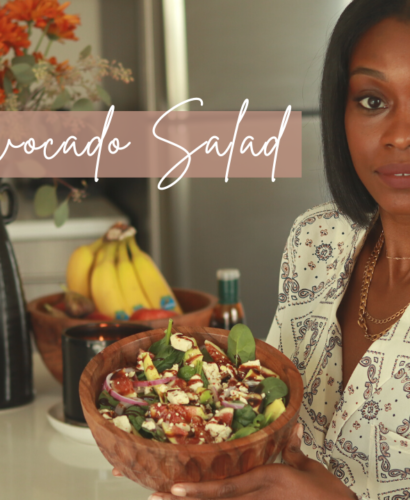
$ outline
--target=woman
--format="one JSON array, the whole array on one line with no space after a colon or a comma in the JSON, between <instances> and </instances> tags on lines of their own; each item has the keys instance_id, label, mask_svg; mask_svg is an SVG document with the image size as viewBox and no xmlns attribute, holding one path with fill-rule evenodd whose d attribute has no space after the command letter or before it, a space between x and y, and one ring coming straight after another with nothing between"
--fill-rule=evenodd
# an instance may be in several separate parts
<instances>
[{"instance_id":1,"label":"woman","mask_svg":"<svg viewBox=\"0 0 410 500\"><path fill-rule=\"evenodd\" d=\"M407 306L410 298L410 0L353 0L339 19L330 41L323 74L321 107L325 164L328 181L335 203L314 208L297 219L293 227L283 256L278 309L268 339L293 361L301 373L305 389L298 425L282 454L282 462L257 468L239 477L207 483L173 485L172 494L156 493L150 499L192 498L279 499L337 499L360 498L405 500L410 498L410 311Z\"/></svg>"}]
</instances>

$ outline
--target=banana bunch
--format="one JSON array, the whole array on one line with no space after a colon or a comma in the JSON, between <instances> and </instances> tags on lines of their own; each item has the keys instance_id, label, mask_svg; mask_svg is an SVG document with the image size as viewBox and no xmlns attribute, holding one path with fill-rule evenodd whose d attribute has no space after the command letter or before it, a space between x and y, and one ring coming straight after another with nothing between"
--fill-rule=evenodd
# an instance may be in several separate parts
<instances>
[{"instance_id":1,"label":"banana bunch","mask_svg":"<svg viewBox=\"0 0 410 500\"><path fill-rule=\"evenodd\" d=\"M136 230L122 224L116 224L101 238L90 245L85 245L78 248L71 255L68 263L66 275L68 289L92 299L97 310L101 313L113 319L127 320L137 310L142 308L151 309L165 309L182 315L182 311L170 287L150 256L139 248L134 237Z\"/></svg>"}]
</instances>

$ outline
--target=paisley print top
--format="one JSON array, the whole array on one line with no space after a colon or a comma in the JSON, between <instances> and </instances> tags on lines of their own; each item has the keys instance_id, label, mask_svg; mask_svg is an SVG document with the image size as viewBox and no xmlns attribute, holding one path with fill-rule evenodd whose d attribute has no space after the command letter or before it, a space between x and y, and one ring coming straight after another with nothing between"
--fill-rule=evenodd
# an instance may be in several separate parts
<instances>
[{"instance_id":1,"label":"paisley print top","mask_svg":"<svg viewBox=\"0 0 410 500\"><path fill-rule=\"evenodd\" d=\"M279 304L267 341L291 359L301 374L304 384L304 393L299 419L304 427L302 450L307 456L320 462L360 497L376 500L410 500L410 307L393 327L382 337L373 343L357 365L344 392L342 381L342 336L336 313L350 278L355 261L364 243L367 233L348 220L329 203L308 210L294 222L282 259L279 289Z\"/></svg>"}]
</instances>

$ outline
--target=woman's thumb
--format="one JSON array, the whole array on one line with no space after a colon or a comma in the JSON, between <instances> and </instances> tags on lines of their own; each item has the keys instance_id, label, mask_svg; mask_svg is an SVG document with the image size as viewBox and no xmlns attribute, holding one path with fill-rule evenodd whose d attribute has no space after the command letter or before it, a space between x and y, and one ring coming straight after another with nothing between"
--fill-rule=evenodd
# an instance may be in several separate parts
<instances>
[{"instance_id":1,"label":"woman's thumb","mask_svg":"<svg viewBox=\"0 0 410 500\"><path fill-rule=\"evenodd\" d=\"M293 467L298 469L302 469L308 458L304 455L300 449L302 436L303 436L303 424L296 424L293 429L290 437L282 451L282 457L285 462L289 465Z\"/></svg>"}]
</instances>

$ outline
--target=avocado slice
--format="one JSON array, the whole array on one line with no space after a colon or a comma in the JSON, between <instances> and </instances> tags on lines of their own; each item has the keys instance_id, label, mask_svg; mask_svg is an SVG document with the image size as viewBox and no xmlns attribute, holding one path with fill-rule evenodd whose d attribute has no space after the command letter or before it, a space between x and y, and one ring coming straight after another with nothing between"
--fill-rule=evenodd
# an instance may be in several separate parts
<instances>
[{"instance_id":1,"label":"avocado slice","mask_svg":"<svg viewBox=\"0 0 410 500\"><path fill-rule=\"evenodd\" d=\"M269 404L265 410L264 414L268 423L270 423L276 420L282 413L286 411L286 408L282 400L283 399L275 399L270 405Z\"/></svg>"},{"instance_id":2,"label":"avocado slice","mask_svg":"<svg viewBox=\"0 0 410 500\"><path fill-rule=\"evenodd\" d=\"M160 378L159 374L156 368L153 363L149 353L144 353L143 358L143 362L144 372L147 380L150 381L156 380ZM165 397L166 390L164 390L164 386L165 385L162 384L153 386L153 388L160 398L161 402L166 402L166 395Z\"/></svg>"},{"instance_id":3,"label":"avocado slice","mask_svg":"<svg viewBox=\"0 0 410 500\"><path fill-rule=\"evenodd\" d=\"M203 355L199 349L198 347L194 347L186 352L185 352L183 360L185 365L191 365L196 366L198 362L203 360Z\"/></svg>"},{"instance_id":4,"label":"avocado slice","mask_svg":"<svg viewBox=\"0 0 410 500\"><path fill-rule=\"evenodd\" d=\"M200 401L199 399L200 404L211 404L213 401L212 392L211 394L210 390L204 388L200 388L204 390L200 391L198 389L197 393L200 394Z\"/></svg>"},{"instance_id":5,"label":"avocado slice","mask_svg":"<svg viewBox=\"0 0 410 500\"><path fill-rule=\"evenodd\" d=\"M143 366L145 375L147 380L150 381L160 379L159 374L153 363L151 358L149 354L148 353L144 353L143 358Z\"/></svg>"},{"instance_id":6,"label":"avocado slice","mask_svg":"<svg viewBox=\"0 0 410 500\"><path fill-rule=\"evenodd\" d=\"M260 373L266 378L271 377L280 378L278 374L277 374L273 371L265 367L261 366L260 369Z\"/></svg>"}]
</instances>

